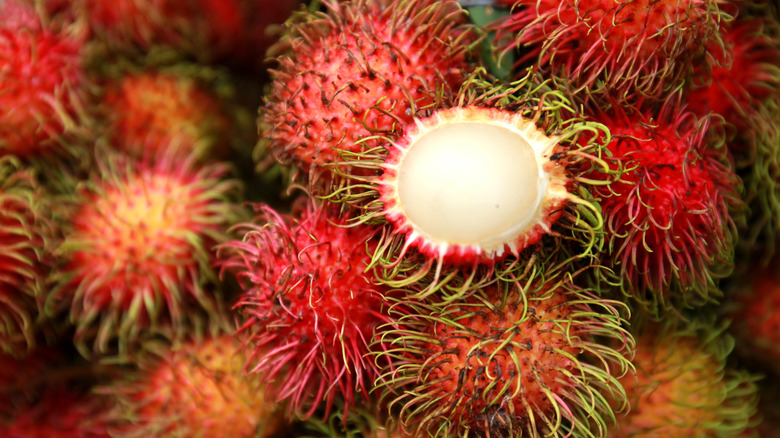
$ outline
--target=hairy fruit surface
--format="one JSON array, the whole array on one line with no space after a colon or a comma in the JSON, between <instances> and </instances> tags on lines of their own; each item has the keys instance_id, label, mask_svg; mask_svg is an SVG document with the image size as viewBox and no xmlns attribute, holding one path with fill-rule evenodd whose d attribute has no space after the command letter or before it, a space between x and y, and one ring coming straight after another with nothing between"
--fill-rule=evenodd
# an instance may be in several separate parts
<instances>
[{"instance_id":1,"label":"hairy fruit surface","mask_svg":"<svg viewBox=\"0 0 780 438\"><path fill-rule=\"evenodd\" d=\"M372 146L360 138L397 132L411 121L416 111L434 103L443 89L451 93L457 91L469 66L466 57L475 38L473 30L465 25L465 13L455 1L407 0L357 0L349 2L327 2L328 13L300 13L287 22L287 32L283 38L285 49L278 59L278 66L271 70L272 82L261 111L260 124L261 144L282 164L294 165L312 186L332 180L331 170L343 151L358 152ZM339 169L349 174L349 168Z\"/></svg>"},{"instance_id":2,"label":"hairy fruit surface","mask_svg":"<svg viewBox=\"0 0 780 438\"><path fill-rule=\"evenodd\" d=\"M336 396L344 398L347 409L357 402L356 396L365 396L378 375L377 363L367 354L376 327L389 321L385 313L382 294L388 289L373 285L371 275L365 272L370 259L367 248L377 230L367 226L347 227L347 217L337 215L337 210L317 206L311 202L297 207L295 216L282 216L268 207L260 206L260 215L255 222L241 225L242 240L229 242L221 247L222 269L234 272L244 292L235 307L243 317L240 330L247 337L245 347L251 351L247 371L260 374L269 384L269 398L289 402L289 409L304 418L310 417L324 400L328 412Z\"/></svg>"}]
</instances>

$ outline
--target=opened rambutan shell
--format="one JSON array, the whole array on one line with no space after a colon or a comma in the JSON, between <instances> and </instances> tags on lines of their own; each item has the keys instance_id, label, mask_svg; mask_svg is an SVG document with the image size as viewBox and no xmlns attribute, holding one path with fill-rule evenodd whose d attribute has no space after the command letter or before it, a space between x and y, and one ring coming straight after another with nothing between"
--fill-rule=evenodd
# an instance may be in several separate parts
<instances>
[{"instance_id":1,"label":"opened rambutan shell","mask_svg":"<svg viewBox=\"0 0 780 438\"><path fill-rule=\"evenodd\" d=\"M212 270L213 246L228 239L226 229L242 216L240 208L233 203L240 191L240 183L226 177L230 167L221 163L201 166L195 165L193 157L163 156L151 163L106 155L89 181L84 184L70 202L73 207L65 239L58 251L63 261L59 286L52 298L68 303L72 322L76 325L76 341L83 354L87 354L84 345L94 340L95 349L103 351L113 339L118 339L120 348L126 348L145 330L174 330L173 337L180 335L184 321L195 320L198 308L215 313L216 273Z\"/></svg>"},{"instance_id":2,"label":"opened rambutan shell","mask_svg":"<svg viewBox=\"0 0 780 438\"><path fill-rule=\"evenodd\" d=\"M758 400L757 378L747 373L727 366L726 361L734 345L731 337L723 333L723 327L702 327L695 322L685 329L661 328L653 327L637 337L636 355L632 361L637 375L629 374L620 379L632 407L626 416L618 418L618 427L608 435L615 438L627 437L661 437L680 438L696 436L709 437L734 437L751 424L751 418L755 413Z\"/></svg>"},{"instance_id":3,"label":"opened rambutan shell","mask_svg":"<svg viewBox=\"0 0 780 438\"><path fill-rule=\"evenodd\" d=\"M281 163L294 166L312 187L333 180L332 172L342 153L355 153L372 147L373 141L360 138L376 134L385 135L396 132L411 122L416 111L434 103L442 92L454 93L471 67L466 58L476 37L472 29L466 25L466 14L455 1L407 0L357 0L350 2L326 2L327 14L301 12L287 22L277 66L271 70L272 82L261 111L259 154L267 150ZM341 172L352 173L352 167L338 167Z\"/></svg>"},{"instance_id":4,"label":"opened rambutan shell","mask_svg":"<svg viewBox=\"0 0 780 438\"><path fill-rule=\"evenodd\" d=\"M339 215L337 209L318 206L309 201L297 206L293 217L283 216L265 206L258 206L260 214L254 223L243 224L236 229L243 234L242 239L221 245L221 263L224 271L234 272L244 292L235 308L242 316L240 332L247 338L245 347L251 352L247 367L248 372L260 374L268 383L269 398L289 403L289 410L304 418L311 417L324 400L326 412L330 410L336 396L344 399L347 410L358 402L357 396L365 397L379 373L375 360L368 355L376 326L389 322L382 298L388 288L374 285L370 272L365 272L370 259L367 247L378 230L368 226L348 226L348 217Z\"/></svg>"},{"instance_id":5,"label":"opened rambutan shell","mask_svg":"<svg viewBox=\"0 0 780 438\"><path fill-rule=\"evenodd\" d=\"M107 85L103 103L103 111L108 123L108 129L114 146L136 157L150 158L163 153L173 153L194 154L202 158L226 155L231 125L220 100L194 78L161 72L144 72L137 74L127 74Z\"/></svg>"},{"instance_id":6,"label":"opened rambutan shell","mask_svg":"<svg viewBox=\"0 0 780 438\"><path fill-rule=\"evenodd\" d=\"M0 106L3 110L0 114L0 154L12 154L22 157L37 156L66 148L65 134L73 132L84 119L87 96L85 73L83 69L83 39L66 31L56 32L43 26L32 6L11 1L0 3L0 12L3 16L3 21L0 25Z\"/></svg>"},{"instance_id":7,"label":"opened rambutan shell","mask_svg":"<svg viewBox=\"0 0 780 438\"><path fill-rule=\"evenodd\" d=\"M613 169L623 171L619 180L606 186L593 185L591 190L599 200L604 218L608 244L603 255L605 263L612 265L622 280L624 291L652 312L698 306L718 299L723 294L717 287L717 280L728 276L732 272L736 232L735 218L744 213L744 206L739 195L741 181L734 171L718 125L708 118L697 120L692 113L668 104L657 118L646 112L632 111L614 107L612 114L601 114L593 117L609 128L612 138L607 148L613 156L607 160Z\"/></svg>"},{"instance_id":8,"label":"opened rambutan shell","mask_svg":"<svg viewBox=\"0 0 780 438\"><path fill-rule=\"evenodd\" d=\"M663 100L668 92L680 86L687 77L692 60L707 46L723 50L719 32L720 23L730 17L723 8L730 9L726 0L649 1L645 0L622 1L577 0L501 0L505 4L512 7L512 13L493 25L499 32L499 40L503 52L519 47L523 53L521 60L530 60L560 83L575 92L624 102L644 98Z\"/></svg>"},{"instance_id":9,"label":"opened rambutan shell","mask_svg":"<svg viewBox=\"0 0 780 438\"><path fill-rule=\"evenodd\" d=\"M602 299L571 284L568 280L548 272L548 280L528 278L514 283L500 281L458 301L431 300L428 304L409 303L409 313L399 316L396 326L384 332L396 338L381 355L387 355L392 363L379 387L392 408L400 408L400 421L406 432L413 435L465 437L470 436L603 436L614 414L603 394L608 394L620 398L622 391L608 364L627 370L632 340L623 327L626 323L619 314L626 312L619 303ZM615 341L619 348L603 344L608 339Z\"/></svg>"},{"instance_id":10,"label":"opened rambutan shell","mask_svg":"<svg viewBox=\"0 0 780 438\"><path fill-rule=\"evenodd\" d=\"M276 403L265 395L263 381L255 375L245 375L243 368L248 354L231 335L219 335L158 351L138 360L138 370L128 376L98 389L99 393L111 396L118 402L112 412L111 437L133 438L167 436L186 437L275 437L283 423L280 415L274 414Z\"/></svg>"}]
</instances>

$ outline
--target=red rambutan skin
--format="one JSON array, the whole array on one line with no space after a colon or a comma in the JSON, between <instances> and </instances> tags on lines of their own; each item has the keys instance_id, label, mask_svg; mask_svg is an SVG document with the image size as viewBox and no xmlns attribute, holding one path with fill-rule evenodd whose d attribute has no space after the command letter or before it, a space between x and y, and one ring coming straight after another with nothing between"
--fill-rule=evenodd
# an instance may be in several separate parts
<instances>
[{"instance_id":1,"label":"red rambutan skin","mask_svg":"<svg viewBox=\"0 0 780 438\"><path fill-rule=\"evenodd\" d=\"M231 123L224 113L221 101L193 78L157 72L146 72L139 74L129 74L108 85L103 102L114 146L137 157L149 158L164 153L182 152L186 155L193 153L199 156L224 156Z\"/></svg>"},{"instance_id":2,"label":"red rambutan skin","mask_svg":"<svg viewBox=\"0 0 780 438\"><path fill-rule=\"evenodd\" d=\"M679 86L691 59L700 52L703 45L713 43L713 47L719 47L718 26L723 14L718 8L729 4L723 0L685 0L661 1L639 0L501 0L505 4L513 7L512 14L493 25L499 29L499 39L505 39L503 50L509 51L518 45L525 53L520 62L535 59L541 68L560 78L573 90L596 94L608 94L610 99L621 101L634 99L641 96L662 99L667 91Z\"/></svg>"},{"instance_id":3,"label":"red rambutan skin","mask_svg":"<svg viewBox=\"0 0 780 438\"><path fill-rule=\"evenodd\" d=\"M387 135L399 131L406 124L411 123L416 110L433 104L442 90L457 91L464 76L471 69L466 59L476 35L465 23L465 13L455 1L412 0L408 1L359 0L352 2L325 2L329 10L326 15L302 13L289 20L277 67L271 70L272 82L260 115L261 150L266 147L276 159L286 165L294 165L315 187L318 180L330 181L332 164L342 161L340 151L359 152L371 146L358 140L372 134Z\"/></svg>"},{"instance_id":4,"label":"red rambutan skin","mask_svg":"<svg viewBox=\"0 0 780 438\"><path fill-rule=\"evenodd\" d=\"M386 372L387 381L382 383L383 397L391 397L391 408L400 407L400 421L406 432L416 436L565 436L605 429L605 422L614 414L598 393L617 395L617 381L606 367L608 363L627 365L627 359L614 349L593 341L594 334L599 333L630 349L630 336L621 328L619 304L600 299L563 281L554 281L528 282L525 287L512 284L499 287L493 284L458 302L437 302L431 306L410 304L411 311L397 320L397 330L388 330L388 334L398 336L384 354L392 356L394 367Z\"/></svg>"},{"instance_id":5,"label":"red rambutan skin","mask_svg":"<svg viewBox=\"0 0 780 438\"><path fill-rule=\"evenodd\" d=\"M767 20L755 18L738 21L732 25L724 26L723 39L726 46L728 55L717 50L708 51L715 57L717 62L709 72L699 69L697 78L708 78L707 83L692 87L687 95L688 108L697 115L704 116L711 111L722 116L738 130L747 129L745 119L754 113L756 107L780 86L780 42L765 32Z\"/></svg>"},{"instance_id":6,"label":"red rambutan skin","mask_svg":"<svg viewBox=\"0 0 780 438\"><path fill-rule=\"evenodd\" d=\"M65 264L62 276L63 285L57 294L71 302L71 318L77 325L76 341L90 339L93 322L99 320L97 347L118 333L120 340L131 338L150 324L165 321L172 322L175 329L189 314L187 305L197 303L208 310L213 306L209 284L217 279L212 269L213 245L227 240L226 227L241 216L233 200L241 187L235 180L225 179L230 167L220 163L204 166L195 165L192 157L183 160L173 156L164 156L152 163L109 158L99 164L99 171L81 189L75 205L70 228L60 249Z\"/></svg>"},{"instance_id":7,"label":"red rambutan skin","mask_svg":"<svg viewBox=\"0 0 780 438\"><path fill-rule=\"evenodd\" d=\"M233 271L245 292L235 307L244 317L240 330L246 337L246 346L252 353L246 369L252 373L259 373L268 383L269 397L278 401L287 400L290 410L304 418L310 417L324 400L328 412L336 397L343 397L347 411L356 401L356 392L365 396L379 374L376 363L368 354L375 328L389 321L383 306L384 287L374 285L370 274L364 272L370 260L366 247L377 231L366 226L346 227L347 218L328 208L316 206L311 201L297 207L294 217L283 216L265 206L255 206L261 212L254 222L238 227L244 234L242 240L232 241L221 246L221 264L224 271Z\"/></svg>"},{"instance_id":8,"label":"red rambutan skin","mask_svg":"<svg viewBox=\"0 0 780 438\"><path fill-rule=\"evenodd\" d=\"M143 357L139 363L139 371L129 378L114 382L98 391L118 400L113 416L112 437L135 438L164 436L189 437L270 437L280 432L279 427L283 425L281 415L275 415L275 402L265 397L262 381L255 376L247 376L242 372L247 353L239 348L238 342L227 334L198 341L189 341L182 346L162 351L157 355Z\"/></svg>"},{"instance_id":9,"label":"red rambutan skin","mask_svg":"<svg viewBox=\"0 0 780 438\"><path fill-rule=\"evenodd\" d=\"M632 112L615 107L612 114L596 115L594 119L610 128L612 139L607 148L611 153L610 166L613 170L624 169L621 179L607 186L593 186L592 191L600 199L609 243L609 255L624 281L624 290L653 309L702 304L711 298L710 293L717 294L713 280L730 274L733 264L733 248L736 236L733 214L738 214L743 206L738 193L741 182L734 172L724 147L717 137L722 134L709 118L696 121L693 114L673 105L666 105L655 119L648 113Z\"/></svg>"},{"instance_id":10,"label":"red rambutan skin","mask_svg":"<svg viewBox=\"0 0 780 438\"><path fill-rule=\"evenodd\" d=\"M618 418L618 427L609 434L610 438L655 437L682 438L695 436L708 437L735 437L749 425L755 412L758 399L755 378L744 372L731 369L726 364L727 357L733 347L732 339L724 336L722 329L712 328L701 338L692 332L677 332L653 329L637 337L637 347L635 356L632 361L636 369L636 374L628 374L620 379L630 401L631 408L627 415Z\"/></svg>"},{"instance_id":11,"label":"red rambutan skin","mask_svg":"<svg viewBox=\"0 0 780 438\"><path fill-rule=\"evenodd\" d=\"M762 366L772 372L777 374L777 364L780 360L780 279L777 274L777 258L767 268L752 271L749 278L744 278L738 281L737 293L733 296L733 311L727 316L733 321L731 330L739 341L737 349L740 354L753 362Z\"/></svg>"},{"instance_id":12,"label":"red rambutan skin","mask_svg":"<svg viewBox=\"0 0 780 438\"><path fill-rule=\"evenodd\" d=\"M6 425L0 424L0 435L7 438L109 438L106 410L107 402L94 394L82 394L76 391L62 387L56 386L47 389L39 402L19 409L11 423Z\"/></svg>"},{"instance_id":13,"label":"red rambutan skin","mask_svg":"<svg viewBox=\"0 0 780 438\"><path fill-rule=\"evenodd\" d=\"M298 0L194 0L190 1L172 0L77 0L98 39L115 46L136 46L144 50L160 45L175 48L208 62L218 61L252 65L263 59L264 51L274 39L269 30L270 26L282 23L298 4Z\"/></svg>"},{"instance_id":14,"label":"red rambutan skin","mask_svg":"<svg viewBox=\"0 0 780 438\"><path fill-rule=\"evenodd\" d=\"M20 167L14 158L0 156L0 348L6 353L14 355L25 350L24 345L30 346L34 343L33 328L37 313L36 299L44 281L48 265L44 242L46 226L48 222L43 215L42 204L42 194L31 170Z\"/></svg>"},{"instance_id":15,"label":"red rambutan skin","mask_svg":"<svg viewBox=\"0 0 780 438\"><path fill-rule=\"evenodd\" d=\"M0 15L4 16L0 27L0 107L5 108L0 114L0 154L12 154L22 157L29 157L59 147L65 132L70 129L79 118L85 101L82 40L76 36L63 32L55 32L44 27L31 7L11 1L0 3Z\"/></svg>"}]
</instances>

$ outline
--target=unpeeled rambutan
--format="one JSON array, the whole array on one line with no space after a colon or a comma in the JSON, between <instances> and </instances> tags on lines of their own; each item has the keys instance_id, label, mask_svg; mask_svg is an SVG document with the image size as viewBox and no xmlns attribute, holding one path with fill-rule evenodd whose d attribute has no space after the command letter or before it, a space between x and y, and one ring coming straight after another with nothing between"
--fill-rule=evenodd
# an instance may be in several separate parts
<instances>
[{"instance_id":1,"label":"unpeeled rambutan","mask_svg":"<svg viewBox=\"0 0 780 438\"><path fill-rule=\"evenodd\" d=\"M636 355L632 361L637 375L629 374L620 379L632 407L626 416L618 418L618 427L610 433L609 437L667 437L671 438L700 437L734 437L751 424L751 418L756 412L758 400L758 391L755 377L746 372L730 368L725 362L734 345L733 339L723 332L724 327L715 327L695 323L683 329L675 328L671 325L661 328L653 326L637 337Z\"/></svg>"},{"instance_id":2,"label":"unpeeled rambutan","mask_svg":"<svg viewBox=\"0 0 780 438\"><path fill-rule=\"evenodd\" d=\"M777 372L776 364L780 361L780 278L777 271L779 260L775 257L766 267L754 268L747 275L732 282L733 294L729 296L730 301L724 316L730 318L733 322L730 328L731 333L738 339L737 352L753 364L767 369L772 372Z\"/></svg>"},{"instance_id":3,"label":"unpeeled rambutan","mask_svg":"<svg viewBox=\"0 0 780 438\"><path fill-rule=\"evenodd\" d=\"M304 205L297 205L294 217L283 216L266 206L257 206L261 213L254 223L243 224L237 228L243 235L241 240L228 242L221 247L221 263L224 271L234 272L244 292L235 307L244 318L239 331L246 336L246 346L252 352L246 370L261 375L268 383L269 398L289 402L289 410L304 418L311 417L324 400L328 412L336 397L343 397L347 410L356 403L356 396L367 397L368 391L379 374L377 363L368 355L375 328L389 321L382 297L388 288L374 285L371 274L365 271L370 259L367 248L377 231L369 226L348 227L348 216L339 215L337 209L317 206L310 201Z\"/></svg>"},{"instance_id":4,"label":"unpeeled rambutan","mask_svg":"<svg viewBox=\"0 0 780 438\"><path fill-rule=\"evenodd\" d=\"M216 275L212 268L214 245L227 240L227 227L241 217L241 210L234 203L241 186L236 180L225 179L230 167L220 163L202 166L194 165L194 157L161 156L151 164L108 155L99 164L92 178L79 187L79 193L71 201L73 209L64 241L58 251L63 261L60 277L60 287L52 296L53 300L62 299L68 303L72 322L76 325L75 341L84 355L86 341L94 339L95 350L105 351L110 342L118 338L121 353L145 330L176 329L185 321L195 319L197 314L191 305L197 304L211 313L215 312Z\"/></svg>"},{"instance_id":5,"label":"unpeeled rambutan","mask_svg":"<svg viewBox=\"0 0 780 438\"><path fill-rule=\"evenodd\" d=\"M0 26L0 107L4 108L0 115L0 154L12 154L22 157L28 157L63 148L64 134L74 131L85 117L85 105L87 97L85 73L83 69L83 39L72 32L50 30L43 25L32 6L11 0L0 3L0 14L4 18Z\"/></svg>"},{"instance_id":6,"label":"unpeeled rambutan","mask_svg":"<svg viewBox=\"0 0 780 438\"><path fill-rule=\"evenodd\" d=\"M672 104L664 106L657 118L649 113L614 107L611 114L601 113L593 118L608 127L611 134L611 141L607 147L612 156L608 161L612 168L625 170L619 180L607 186L593 185L592 192L599 198L606 226L608 246L604 248L603 263L613 267L621 278L623 290L653 312L702 305L722 296L716 281L731 274L736 240L735 216L745 212L739 194L741 181L733 171L720 127L708 118L697 120L693 114Z\"/></svg>"},{"instance_id":7,"label":"unpeeled rambutan","mask_svg":"<svg viewBox=\"0 0 780 438\"><path fill-rule=\"evenodd\" d=\"M230 129L230 122L223 109L223 104L194 78L162 72L143 72L136 74L127 74L107 85L103 103L103 109L109 124L108 128L112 145L134 156L148 158L164 152L189 154L194 153L199 157L224 156Z\"/></svg>"},{"instance_id":8,"label":"unpeeled rambutan","mask_svg":"<svg viewBox=\"0 0 780 438\"><path fill-rule=\"evenodd\" d=\"M629 0L615 1L591 0L501 0L505 4L513 7L511 14L493 25L499 30L499 38L507 41L501 50L508 51L517 46L524 52L523 60L534 60L539 67L576 93L582 92L624 102L640 97L663 100L669 91L681 86L687 75L692 60L707 46L723 50L718 27L731 17L724 11L730 2L723 0Z\"/></svg>"},{"instance_id":9,"label":"unpeeled rambutan","mask_svg":"<svg viewBox=\"0 0 780 438\"><path fill-rule=\"evenodd\" d=\"M416 111L435 102L438 94L459 89L463 76L470 68L466 58L476 38L473 29L466 25L466 14L455 1L409 0L356 0L347 2L325 2L328 13L301 12L288 20L277 68L271 69L272 82L261 108L259 155L266 149L281 163L295 166L314 188L318 182L333 180L331 171L342 152L358 152L372 147L373 141L362 137L397 132L411 121ZM345 167L341 171L351 173L351 168Z\"/></svg>"},{"instance_id":10,"label":"unpeeled rambutan","mask_svg":"<svg viewBox=\"0 0 780 438\"><path fill-rule=\"evenodd\" d=\"M711 111L722 116L739 131L747 129L745 118L755 115L755 108L780 86L780 41L769 34L766 20L755 18L736 21L731 25L723 27L723 41L727 49L727 54L716 50L708 52L717 58L717 63L709 72L701 68L697 69L697 80L689 82L689 90L686 96L686 101L690 110L700 116L705 116Z\"/></svg>"},{"instance_id":11,"label":"unpeeled rambutan","mask_svg":"<svg viewBox=\"0 0 780 438\"><path fill-rule=\"evenodd\" d=\"M406 303L411 310L398 317L397 326L382 332L394 338L380 355L389 358L392 366L387 369L379 386L391 407L400 408L400 421L406 432L416 436L528 436L532 437L603 436L615 417L607 399L624 396L616 378L628 370L628 359L633 341L623 326L627 323L622 316L628 310L620 303L603 299L572 284L570 276L548 271L541 263L532 275L509 282L498 281L458 301L445 301L437 297L426 303Z\"/></svg>"},{"instance_id":12,"label":"unpeeled rambutan","mask_svg":"<svg viewBox=\"0 0 780 438\"><path fill-rule=\"evenodd\" d=\"M108 400L97 395L60 386L52 386L46 390L36 403L31 403L16 410L13 421L7 424L0 423L0 435L7 438L50 438L54 437L71 438L109 438L107 408Z\"/></svg>"},{"instance_id":13,"label":"unpeeled rambutan","mask_svg":"<svg viewBox=\"0 0 780 438\"><path fill-rule=\"evenodd\" d=\"M265 50L276 39L272 26L281 24L301 1L297 0L124 0L77 0L73 3L79 14L86 17L95 35L96 40L107 44L113 51L132 52L139 49L148 53L157 47L167 47L203 62L222 62L253 66L262 58Z\"/></svg>"},{"instance_id":14,"label":"unpeeled rambutan","mask_svg":"<svg viewBox=\"0 0 780 438\"><path fill-rule=\"evenodd\" d=\"M111 436L124 438L169 436L184 437L217 437L254 438L274 436L283 424L280 416L275 414L276 403L265 396L263 380L254 375L244 375L243 367L249 352L240 348L238 342L229 335L220 335L200 340L191 340L182 345L165 348L143 357L138 362L138 370L120 380L98 389L99 393L111 396L117 402L112 412Z\"/></svg>"},{"instance_id":15,"label":"unpeeled rambutan","mask_svg":"<svg viewBox=\"0 0 780 438\"><path fill-rule=\"evenodd\" d=\"M32 171L21 166L17 159L11 156L0 156L0 349L3 353L15 355L27 350L34 342L34 327L38 312L36 301L43 289L48 268L48 252L50 242L46 240L49 223L45 215L45 205L43 195Z\"/></svg>"}]
</instances>

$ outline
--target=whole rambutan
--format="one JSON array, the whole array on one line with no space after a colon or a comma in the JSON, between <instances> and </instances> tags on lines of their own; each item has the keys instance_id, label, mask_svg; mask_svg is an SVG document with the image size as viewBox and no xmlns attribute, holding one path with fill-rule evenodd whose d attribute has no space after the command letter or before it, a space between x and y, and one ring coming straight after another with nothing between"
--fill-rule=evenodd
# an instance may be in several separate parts
<instances>
[{"instance_id":1,"label":"whole rambutan","mask_svg":"<svg viewBox=\"0 0 780 438\"><path fill-rule=\"evenodd\" d=\"M440 94L457 91L466 73L471 69L467 56L476 38L473 29L466 24L466 14L455 1L409 0L357 0L345 2L326 1L327 13L300 12L288 20L277 60L278 66L271 70L272 82L260 111L260 141L257 151L260 156L267 149L275 159L286 165L293 165L308 181L309 187L317 187L319 182L329 183L333 178L332 171L342 152L358 152L372 148L374 141L362 137L395 133L411 122L415 113L435 102ZM338 169L351 174L351 166Z\"/></svg>"},{"instance_id":2,"label":"whole rambutan","mask_svg":"<svg viewBox=\"0 0 780 438\"><path fill-rule=\"evenodd\" d=\"M19 355L34 343L34 327L38 312L36 301L42 291L49 266L46 260L50 258L47 253L50 243L46 239L50 223L45 215L45 199L32 171L23 167L16 158L9 156L0 156L0 348L4 354Z\"/></svg>"},{"instance_id":3,"label":"whole rambutan","mask_svg":"<svg viewBox=\"0 0 780 438\"><path fill-rule=\"evenodd\" d=\"M767 32L767 21L756 18L739 20L723 28L723 42L726 47L727 53L714 50L708 52L717 58L717 64L709 71L697 67L696 80L688 83L689 90L686 97L689 110L701 116L705 116L711 111L722 116L739 131L748 128L744 119L755 113L755 108L780 86L780 41Z\"/></svg>"},{"instance_id":4,"label":"whole rambutan","mask_svg":"<svg viewBox=\"0 0 780 438\"><path fill-rule=\"evenodd\" d=\"M724 0L674 0L670 1L630 0L615 1L589 0L501 0L505 5L512 6L512 13L493 25L499 30L499 39L502 50L508 51L518 47L524 54L521 60L533 60L537 66L576 93L582 92L624 102L641 97L662 100L669 91L681 86L686 77L693 58L702 53L702 47L709 46L723 50L718 27L731 17L723 10L728 8L729 2Z\"/></svg>"},{"instance_id":5,"label":"whole rambutan","mask_svg":"<svg viewBox=\"0 0 780 438\"><path fill-rule=\"evenodd\" d=\"M0 3L0 14L4 18L0 26L0 107L4 108L0 115L0 154L12 154L22 157L36 156L54 150L64 149L65 134L73 132L84 119L87 94L85 74L83 70L83 40L75 32L53 31L43 25L31 5L10 0Z\"/></svg>"},{"instance_id":6,"label":"whole rambutan","mask_svg":"<svg viewBox=\"0 0 780 438\"><path fill-rule=\"evenodd\" d=\"M498 84L481 79L479 73L468 79L453 103L433 107L405 128L400 135L381 138L380 146L371 151L355 154L341 164L354 166L378 175L356 176L326 196L330 200L348 204L361 210L360 221L392 223L384 234L373 260L394 287L403 287L430 272L439 279L463 268L491 268L498 263L515 258L524 250L538 243L543 236L564 237L579 246L572 257L583 257L599 244L601 223L598 209L587 198L589 194L580 187L593 183L586 173L597 167L610 172L600 158L602 144L597 143L603 128L574 116L568 102L558 91L550 90L530 70L525 78L509 85Z\"/></svg>"},{"instance_id":7,"label":"whole rambutan","mask_svg":"<svg viewBox=\"0 0 780 438\"><path fill-rule=\"evenodd\" d=\"M45 391L40 400L23 407L19 407L15 413L13 421L7 424L0 423L0 435L9 438L50 438L54 437L71 438L109 438L107 415L108 400L97 395L59 386L53 386Z\"/></svg>"},{"instance_id":8,"label":"whole rambutan","mask_svg":"<svg viewBox=\"0 0 780 438\"><path fill-rule=\"evenodd\" d=\"M240 62L252 62L246 58L255 57L262 59L263 52L273 39L269 32L269 27L283 22L299 2L295 0L198 0L190 1L168 0L75 0L76 8L86 17L97 39L120 51L150 51L155 47L166 46L203 62L230 61L235 57Z\"/></svg>"},{"instance_id":9,"label":"whole rambutan","mask_svg":"<svg viewBox=\"0 0 780 438\"><path fill-rule=\"evenodd\" d=\"M64 301L70 308L71 321L76 325L75 340L83 355L87 355L85 343L94 339L94 350L104 352L112 340L119 339L120 354L145 330L173 330L177 336L184 321L194 321L198 314L191 305L205 309L210 314L215 312L216 273L212 270L213 246L228 239L227 227L242 217L241 210L234 202L242 186L235 180L225 178L230 167L220 163L203 166L194 165L194 157L163 156L151 163L133 161L106 153L106 158L100 161L91 179L83 184L70 203L73 207L64 241L58 251L64 265L60 271L60 286L52 295L50 302Z\"/></svg>"},{"instance_id":10,"label":"whole rambutan","mask_svg":"<svg viewBox=\"0 0 780 438\"><path fill-rule=\"evenodd\" d=\"M223 437L247 438L276 436L283 424L281 416L275 414L275 402L264 395L263 380L254 375L246 376L242 370L248 354L229 334L188 342L182 345L165 348L142 357L138 362L138 370L121 379L98 389L99 393L111 396L117 402L112 413L111 436L124 438L173 436L178 437Z\"/></svg>"},{"instance_id":11,"label":"whole rambutan","mask_svg":"<svg viewBox=\"0 0 780 438\"><path fill-rule=\"evenodd\" d=\"M616 378L628 370L628 359L633 341L623 326L627 324L621 315L628 312L622 304L601 298L572 284L570 276L548 271L542 263L534 273L510 282L498 281L458 301L431 300L427 303L407 303L411 310L398 317L397 327L386 330L387 335L396 337L380 355L392 361L379 386L391 406L400 408L400 421L406 432L416 436L470 437L475 436L528 436L532 437L603 436L615 415L607 400L624 396Z\"/></svg>"},{"instance_id":12,"label":"whole rambutan","mask_svg":"<svg viewBox=\"0 0 780 438\"><path fill-rule=\"evenodd\" d=\"M653 313L670 309L678 310L711 302L721 296L716 281L732 273L737 219L745 211L739 195L741 182L733 170L719 125L709 118L697 120L693 114L673 104L664 106L657 118L646 112L614 107L610 114L600 113L593 118L608 127L611 134L611 141L607 147L612 156L607 160L612 168L625 170L619 180L607 186L593 185L591 191L599 200L604 218L608 244L604 249L602 262L617 271L623 286L623 290Z\"/></svg>"},{"instance_id":13,"label":"whole rambutan","mask_svg":"<svg viewBox=\"0 0 780 438\"><path fill-rule=\"evenodd\" d=\"M618 418L618 427L610 433L609 437L662 437L676 438L693 437L734 437L747 427L756 411L758 396L755 377L746 372L730 368L725 362L734 345L732 338L723 333L723 327L700 326L693 324L683 329L651 327L637 337L636 354L632 362L636 370L636 375L630 374L620 379L632 407L626 416Z\"/></svg>"},{"instance_id":14,"label":"whole rambutan","mask_svg":"<svg viewBox=\"0 0 780 438\"><path fill-rule=\"evenodd\" d=\"M107 85L103 101L104 116L108 119L108 129L112 145L134 156L148 158L166 151L173 153L195 154L199 157L225 156L230 132L230 123L220 100L194 78L180 74L160 72L143 72L136 74L127 74Z\"/></svg>"},{"instance_id":15,"label":"whole rambutan","mask_svg":"<svg viewBox=\"0 0 780 438\"><path fill-rule=\"evenodd\" d=\"M268 394L272 399L289 403L289 410L304 418L311 417L324 400L326 416L337 396L343 398L347 410L358 402L355 397L365 397L379 373L377 363L367 355L376 327L389 322L382 298L388 288L374 285L372 275L365 270L371 259L367 249L378 230L365 225L348 227L348 216L338 214L338 209L319 206L310 201L296 207L294 217L283 216L266 206L256 206L260 213L255 222L241 225L236 229L243 234L243 239L229 242L221 246L221 262L223 270L234 272L244 292L235 307L242 316L240 331L247 338L245 347L252 352L246 368L249 372L260 374L268 383Z\"/></svg>"},{"instance_id":16,"label":"whole rambutan","mask_svg":"<svg viewBox=\"0 0 780 438\"><path fill-rule=\"evenodd\" d=\"M780 361L780 278L777 271L779 259L775 258L765 267L754 267L746 275L731 282L733 292L729 297L728 305L723 307L727 310L724 315L733 321L729 331L738 339L737 352L755 366L761 367L771 372L777 372L776 364Z\"/></svg>"}]
</instances>

